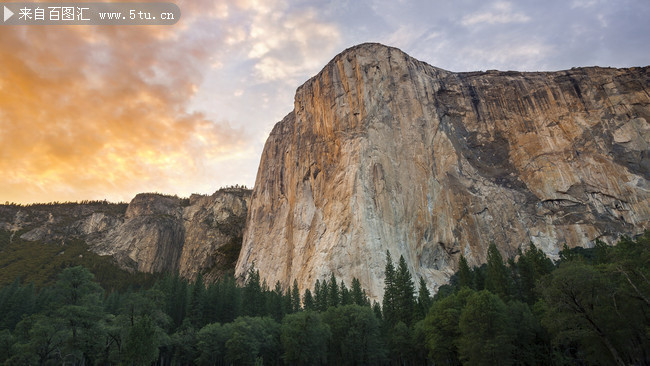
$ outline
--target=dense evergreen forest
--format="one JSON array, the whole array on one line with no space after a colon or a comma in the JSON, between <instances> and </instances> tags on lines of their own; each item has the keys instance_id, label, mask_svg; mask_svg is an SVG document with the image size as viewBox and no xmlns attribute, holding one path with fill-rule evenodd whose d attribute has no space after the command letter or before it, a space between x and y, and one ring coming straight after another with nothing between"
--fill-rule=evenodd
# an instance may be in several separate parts
<instances>
[{"instance_id":1,"label":"dense evergreen forest","mask_svg":"<svg viewBox=\"0 0 650 366\"><path fill-rule=\"evenodd\" d=\"M599 242L591 249L564 249L555 264L532 244L515 258L504 260L494 244L489 247L487 264L471 269L464 257L460 258L459 272L432 297L423 280L414 285L403 257L394 262L387 252L385 295L382 304L371 303L356 278L349 286L333 277L317 281L315 287L300 293L296 283L285 292L278 283L272 288L261 282L259 272L252 269L244 286L240 288L231 277L206 286L200 275L192 283L173 275L160 278L152 284L103 288L88 269L78 266L61 269L55 284L39 286L17 280L0 288L0 362L9 365L88 365L92 364L163 365L249 365L256 364L279 365L368 365L389 364L412 365L650 365L650 231L635 240L625 237L612 247Z\"/></svg>"}]
</instances>

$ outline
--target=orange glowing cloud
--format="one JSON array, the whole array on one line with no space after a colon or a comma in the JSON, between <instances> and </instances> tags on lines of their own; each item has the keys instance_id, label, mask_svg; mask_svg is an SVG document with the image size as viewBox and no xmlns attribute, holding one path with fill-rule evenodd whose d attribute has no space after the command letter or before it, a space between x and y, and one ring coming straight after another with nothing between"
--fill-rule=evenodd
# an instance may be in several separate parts
<instances>
[{"instance_id":1,"label":"orange glowing cloud","mask_svg":"<svg viewBox=\"0 0 650 366\"><path fill-rule=\"evenodd\" d=\"M210 120L201 113L190 111L189 104L202 80L202 70L211 66L211 51L222 41L209 33L195 31L192 26L193 12L202 8L188 5L183 11L183 20L174 26L125 26L103 27L81 26L5 26L0 33L0 172L4 173L0 185L0 201L29 202L98 199L127 200L139 191L159 191L185 194L206 187L197 187L197 181L203 179L208 161L244 153L248 148L249 139L243 130L231 127L227 122ZM203 2L213 16L221 17L229 11L227 5L211 6L209 2Z\"/></svg>"}]
</instances>

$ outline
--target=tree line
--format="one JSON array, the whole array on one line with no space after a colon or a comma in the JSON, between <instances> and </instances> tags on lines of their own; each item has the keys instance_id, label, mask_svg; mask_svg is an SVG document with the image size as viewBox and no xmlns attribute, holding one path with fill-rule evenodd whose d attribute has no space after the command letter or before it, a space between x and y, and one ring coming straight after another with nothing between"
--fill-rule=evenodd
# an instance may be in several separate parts
<instances>
[{"instance_id":1,"label":"tree line","mask_svg":"<svg viewBox=\"0 0 650 366\"><path fill-rule=\"evenodd\" d=\"M593 249L565 248L560 252L560 260L554 263L532 244L516 257L504 260L494 243L489 246L486 264L472 269L461 255L457 274L432 297L423 278L416 286L402 256L395 263L387 251L386 257L384 297L382 303L371 302L357 279L353 279L349 286L332 275L301 292L296 281L285 292L278 282L271 288L261 279L259 271L251 269L243 286L238 286L231 276L207 285L200 274L192 282L175 275L167 275L148 288L107 292L96 282L91 272L80 266L63 269L54 285L39 289L18 280L0 289L0 364L52 365L56 364L205 365L295 364L300 365L377 365L381 364L418 365L642 365L650 363L650 281L650 233L646 233L635 240L624 237L613 247L598 241Z\"/></svg>"}]
</instances>

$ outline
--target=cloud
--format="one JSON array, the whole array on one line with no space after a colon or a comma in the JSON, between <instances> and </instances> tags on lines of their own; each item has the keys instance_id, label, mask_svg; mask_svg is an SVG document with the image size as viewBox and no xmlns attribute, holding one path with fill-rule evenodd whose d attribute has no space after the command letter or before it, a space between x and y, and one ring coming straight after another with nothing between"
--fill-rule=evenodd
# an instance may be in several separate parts
<instances>
[{"instance_id":1,"label":"cloud","mask_svg":"<svg viewBox=\"0 0 650 366\"><path fill-rule=\"evenodd\" d=\"M499 69L514 70L535 70L544 66L540 64L540 59L543 59L544 55L550 54L554 51L553 47L537 40L520 40L506 43L498 42L490 44L490 48L464 47L457 51L460 59L471 60L473 64L470 68L477 70L482 70L495 68Z\"/></svg>"},{"instance_id":2,"label":"cloud","mask_svg":"<svg viewBox=\"0 0 650 366\"><path fill-rule=\"evenodd\" d=\"M588 8L597 5L603 1L600 0L575 0L571 2L571 8Z\"/></svg>"},{"instance_id":3,"label":"cloud","mask_svg":"<svg viewBox=\"0 0 650 366\"><path fill-rule=\"evenodd\" d=\"M208 32L199 31L201 16L193 15L190 7L183 7L183 23L177 26L107 27L50 26L46 27L4 27L0 35L0 169L5 174L0 186L0 201L26 202L109 198L126 201L139 191L159 191L188 194L216 173L207 170L217 161L250 151L249 138L244 129L233 127L226 121L213 121L200 112L188 110L188 105L203 79L203 73L213 63L211 49L217 49L223 40ZM218 18L225 15L227 8L216 6L209 13Z\"/></svg>"},{"instance_id":4,"label":"cloud","mask_svg":"<svg viewBox=\"0 0 650 366\"><path fill-rule=\"evenodd\" d=\"M339 49L341 42L341 33L336 25L319 20L317 11L310 8L294 12L288 11L269 12L265 9L257 12L254 18L250 32L248 57L255 61L254 70L257 77L266 82L281 80L287 82L295 84L299 78L310 72L314 72L323 67L328 60Z\"/></svg>"},{"instance_id":5,"label":"cloud","mask_svg":"<svg viewBox=\"0 0 650 366\"><path fill-rule=\"evenodd\" d=\"M464 26L473 26L480 23L495 24L522 23L530 22L531 18L522 12L514 12L512 8L512 4L508 2L497 2L492 5L490 10L481 12L477 12L463 17L460 23Z\"/></svg>"},{"instance_id":6,"label":"cloud","mask_svg":"<svg viewBox=\"0 0 650 366\"><path fill-rule=\"evenodd\" d=\"M650 3L644 0L623 0L623 5L601 0L553 0L545 2L465 1L315 0L178 0L183 17L175 26L121 27L3 27L0 36L0 170L4 176L0 184L0 200L24 202L105 198L128 200L139 191L159 191L182 194L213 191L222 184L253 183L263 143L273 125L292 109L295 88L319 71L339 51L362 42L380 42L400 48L420 60L453 71L497 69L530 70L554 70L586 65L623 66L648 65L647 45L650 40Z\"/></svg>"}]
</instances>

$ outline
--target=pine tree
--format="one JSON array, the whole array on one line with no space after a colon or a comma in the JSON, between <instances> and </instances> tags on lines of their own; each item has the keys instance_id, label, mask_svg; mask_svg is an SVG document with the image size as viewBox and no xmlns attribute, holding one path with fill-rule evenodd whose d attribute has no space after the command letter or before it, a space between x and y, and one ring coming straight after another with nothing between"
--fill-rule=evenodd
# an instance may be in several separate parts
<instances>
[{"instance_id":1,"label":"pine tree","mask_svg":"<svg viewBox=\"0 0 650 366\"><path fill-rule=\"evenodd\" d=\"M396 321L397 292L396 285L396 275L395 270L389 250L386 254L385 279L384 284L384 293L382 310L384 322L392 326Z\"/></svg>"},{"instance_id":2,"label":"pine tree","mask_svg":"<svg viewBox=\"0 0 650 366\"><path fill-rule=\"evenodd\" d=\"M204 317L204 305L205 289L203 281L203 275L199 272L192 287L190 298L189 315L191 323L196 327L200 327L203 325Z\"/></svg>"},{"instance_id":3,"label":"pine tree","mask_svg":"<svg viewBox=\"0 0 650 366\"><path fill-rule=\"evenodd\" d=\"M365 294L362 289L361 286L360 282L357 278L353 278L352 282L351 295L351 299L354 304L362 306L366 305L366 299Z\"/></svg>"},{"instance_id":4,"label":"pine tree","mask_svg":"<svg viewBox=\"0 0 650 366\"><path fill-rule=\"evenodd\" d=\"M315 306L314 300L312 296L312 294L309 288L308 287L305 291L304 295L303 300L304 309L307 311L312 311L317 310Z\"/></svg>"},{"instance_id":5,"label":"pine tree","mask_svg":"<svg viewBox=\"0 0 650 366\"><path fill-rule=\"evenodd\" d=\"M418 311L419 319L423 319L427 315L428 311L431 306L432 300L430 293L426 285L426 283L422 276L420 278L419 285L418 298L417 302L418 306Z\"/></svg>"},{"instance_id":6,"label":"pine tree","mask_svg":"<svg viewBox=\"0 0 650 366\"><path fill-rule=\"evenodd\" d=\"M328 306L332 306L335 307L339 305L340 303L340 294L339 287L338 287L336 279L333 273L332 272L330 279L328 295Z\"/></svg>"},{"instance_id":7,"label":"pine tree","mask_svg":"<svg viewBox=\"0 0 650 366\"><path fill-rule=\"evenodd\" d=\"M289 287L284 295L281 296L282 302L282 306L283 314L289 314L293 312L293 296L291 287ZM277 320L281 322L281 319Z\"/></svg>"},{"instance_id":8,"label":"pine tree","mask_svg":"<svg viewBox=\"0 0 650 366\"><path fill-rule=\"evenodd\" d=\"M243 291L243 298L244 314L251 316L261 316L264 311L264 297L260 283L260 276L259 271L255 270L254 265L249 269L246 282Z\"/></svg>"},{"instance_id":9,"label":"pine tree","mask_svg":"<svg viewBox=\"0 0 650 366\"><path fill-rule=\"evenodd\" d=\"M415 306L414 291L415 293L414 285L412 278L405 260L403 256L400 256L396 277L397 298L396 309L396 317L398 321L401 321L409 327L412 323Z\"/></svg>"},{"instance_id":10,"label":"pine tree","mask_svg":"<svg viewBox=\"0 0 650 366\"><path fill-rule=\"evenodd\" d=\"M280 283L281 282L277 281L273 291L266 294L267 304L267 310L276 321L280 321L283 317L285 313L283 303L283 295Z\"/></svg>"},{"instance_id":11,"label":"pine tree","mask_svg":"<svg viewBox=\"0 0 650 366\"><path fill-rule=\"evenodd\" d=\"M374 301L372 307L374 313L377 319L381 322L383 319L382 310L380 305L378 302Z\"/></svg>"},{"instance_id":12,"label":"pine tree","mask_svg":"<svg viewBox=\"0 0 650 366\"><path fill-rule=\"evenodd\" d=\"M465 257L461 254L459 261L458 276L459 281L459 285L461 288L464 287L475 288L473 279L472 272Z\"/></svg>"},{"instance_id":13,"label":"pine tree","mask_svg":"<svg viewBox=\"0 0 650 366\"><path fill-rule=\"evenodd\" d=\"M326 311L328 307L329 287L326 279L321 282L317 279L314 289L314 302L316 310L321 311Z\"/></svg>"},{"instance_id":14,"label":"pine tree","mask_svg":"<svg viewBox=\"0 0 650 366\"><path fill-rule=\"evenodd\" d=\"M535 288L539 279L553 270L554 266L551 260L547 258L543 251L537 249L533 243L530 243L530 245L526 252L522 254L516 264L518 281L521 299L529 304L533 304L537 301L537 297Z\"/></svg>"},{"instance_id":15,"label":"pine tree","mask_svg":"<svg viewBox=\"0 0 650 366\"><path fill-rule=\"evenodd\" d=\"M352 304L352 300L350 292L347 288L344 282L342 280L341 284L340 293L341 305L348 305Z\"/></svg>"},{"instance_id":16,"label":"pine tree","mask_svg":"<svg viewBox=\"0 0 650 366\"><path fill-rule=\"evenodd\" d=\"M329 292L330 286L326 279L324 279L321 283L320 291L318 297L320 301L318 305L320 311L326 311L330 305L329 302Z\"/></svg>"},{"instance_id":17,"label":"pine tree","mask_svg":"<svg viewBox=\"0 0 650 366\"><path fill-rule=\"evenodd\" d=\"M502 257L495 244L491 243L488 249L486 278L485 281L485 288L491 292L501 297L501 299L506 299L509 294L509 279L507 267L505 265Z\"/></svg>"},{"instance_id":18,"label":"pine tree","mask_svg":"<svg viewBox=\"0 0 650 366\"><path fill-rule=\"evenodd\" d=\"M561 262L567 262L577 260L580 256L573 251L568 247L567 243L564 243L562 249L559 253Z\"/></svg>"},{"instance_id":19,"label":"pine tree","mask_svg":"<svg viewBox=\"0 0 650 366\"><path fill-rule=\"evenodd\" d=\"M187 282L178 275L178 273L172 274L174 275L169 274L160 282L159 286L164 298L164 311L172 320L173 324L173 328L179 327L185 318L187 310L188 300L188 293Z\"/></svg>"},{"instance_id":20,"label":"pine tree","mask_svg":"<svg viewBox=\"0 0 650 366\"><path fill-rule=\"evenodd\" d=\"M298 280L294 279L291 295L292 308L291 311L295 313L301 311L300 294L297 281Z\"/></svg>"},{"instance_id":21,"label":"pine tree","mask_svg":"<svg viewBox=\"0 0 650 366\"><path fill-rule=\"evenodd\" d=\"M321 305L323 301L320 297L321 295L321 287L320 280L317 279L315 283L313 297L314 305L314 309L318 311L322 311L321 309Z\"/></svg>"}]
</instances>

